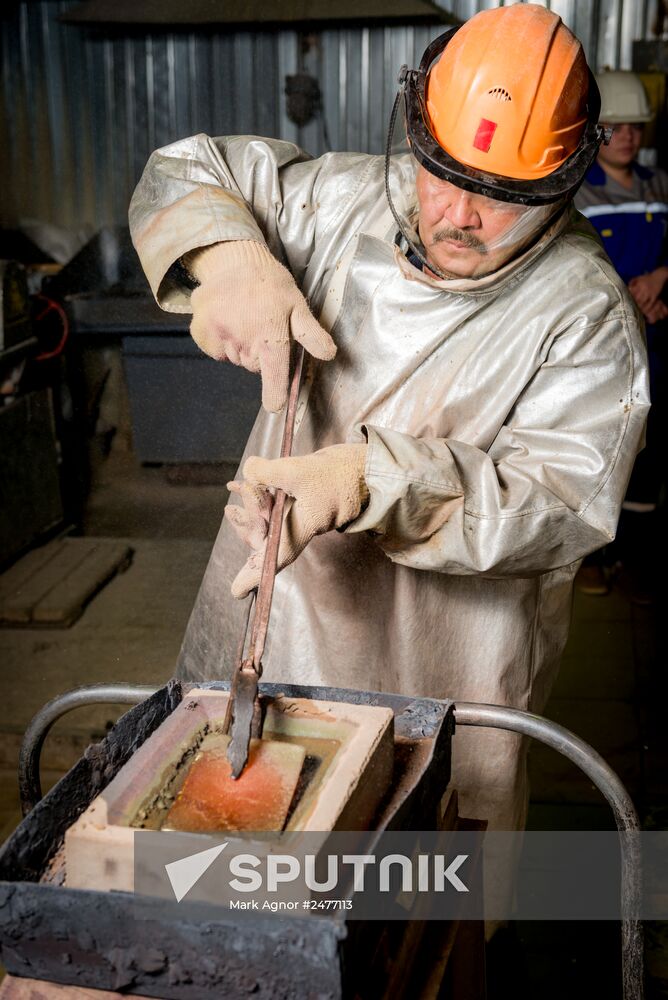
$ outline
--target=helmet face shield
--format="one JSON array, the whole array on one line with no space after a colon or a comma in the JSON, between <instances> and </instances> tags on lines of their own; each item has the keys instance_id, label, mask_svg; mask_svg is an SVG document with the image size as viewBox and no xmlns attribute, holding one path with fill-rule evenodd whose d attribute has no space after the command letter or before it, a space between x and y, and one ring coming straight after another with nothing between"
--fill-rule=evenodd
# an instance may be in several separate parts
<instances>
[{"instance_id":1,"label":"helmet face shield","mask_svg":"<svg viewBox=\"0 0 668 1000\"><path fill-rule=\"evenodd\" d=\"M437 220L446 206L451 210L446 213L451 220L451 228L458 229L454 222L460 212L472 212L476 220L480 220L481 233L485 235L484 248L480 248L482 253L490 253L499 250L518 248L523 245L540 231L564 203L564 199L540 207L502 200L465 189L446 180L440 179L426 169L419 173L417 184L421 212L424 221L423 232L430 221L430 206L434 206L433 217ZM459 226L462 242L466 243L466 229ZM436 231L440 233L448 228L441 224Z\"/></svg>"},{"instance_id":2,"label":"helmet face shield","mask_svg":"<svg viewBox=\"0 0 668 1000\"><path fill-rule=\"evenodd\" d=\"M530 206L487 197L465 189L418 167L412 155L390 157L386 162L390 203L401 234L416 258L440 279L476 278L497 270L532 243L562 209L565 199L542 206ZM410 190L412 198L405 196Z\"/></svg>"},{"instance_id":3,"label":"helmet face shield","mask_svg":"<svg viewBox=\"0 0 668 1000\"><path fill-rule=\"evenodd\" d=\"M387 198L401 236L416 258L438 278L447 279L466 277L474 278L496 270L530 244L561 211L567 199L562 198L538 205L498 198L496 188L476 183L462 184L449 173L445 178L426 168L420 171L421 162L406 129L394 131L402 93L397 95L389 130L385 162L385 182ZM461 211L467 209L475 214L475 236L468 226L458 227L454 223ZM455 206L457 199L461 203L458 211ZM449 224L444 220L448 217L454 221Z\"/></svg>"}]
</instances>

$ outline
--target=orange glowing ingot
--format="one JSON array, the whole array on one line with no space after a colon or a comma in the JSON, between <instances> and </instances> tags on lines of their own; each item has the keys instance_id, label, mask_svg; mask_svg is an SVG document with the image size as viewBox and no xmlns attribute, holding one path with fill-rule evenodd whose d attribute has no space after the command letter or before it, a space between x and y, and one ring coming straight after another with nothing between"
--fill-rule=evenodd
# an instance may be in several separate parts
<instances>
[{"instance_id":1,"label":"orange glowing ingot","mask_svg":"<svg viewBox=\"0 0 668 1000\"><path fill-rule=\"evenodd\" d=\"M182 786L163 824L163 828L195 832L234 831L282 831L299 778L305 755L304 747L287 742L255 739L251 741L248 762L240 777L235 780L231 777L231 768L226 756L228 738L221 738L214 748L201 750L194 759Z\"/></svg>"}]
</instances>

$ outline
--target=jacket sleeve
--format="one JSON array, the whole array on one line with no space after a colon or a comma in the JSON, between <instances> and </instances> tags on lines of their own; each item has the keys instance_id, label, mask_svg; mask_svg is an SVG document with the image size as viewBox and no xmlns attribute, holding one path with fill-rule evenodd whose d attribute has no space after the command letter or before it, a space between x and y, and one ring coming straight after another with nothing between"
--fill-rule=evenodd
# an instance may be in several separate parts
<instances>
[{"instance_id":1,"label":"jacket sleeve","mask_svg":"<svg viewBox=\"0 0 668 1000\"><path fill-rule=\"evenodd\" d=\"M581 321L554 340L548 356L517 400L488 451L452 439L417 439L389 428L363 426L369 444L365 474L370 493L369 506L347 531L371 531L389 559L411 567L461 575L528 576L568 564L613 540L619 511L644 426L648 398L642 345L633 314L624 305L595 329Z\"/></svg>"},{"instance_id":2,"label":"jacket sleeve","mask_svg":"<svg viewBox=\"0 0 668 1000\"><path fill-rule=\"evenodd\" d=\"M190 312L190 288L176 265L186 252L222 241L251 239L265 243L278 259L285 263L299 283L308 263L317 233L323 231L363 182L364 157L348 157L346 170L337 169L334 153L314 160L292 143L249 136L214 138L200 134L160 149L152 153L130 204L130 226L132 238L158 304L169 312ZM327 186L327 198L319 198L323 185Z\"/></svg>"}]
</instances>

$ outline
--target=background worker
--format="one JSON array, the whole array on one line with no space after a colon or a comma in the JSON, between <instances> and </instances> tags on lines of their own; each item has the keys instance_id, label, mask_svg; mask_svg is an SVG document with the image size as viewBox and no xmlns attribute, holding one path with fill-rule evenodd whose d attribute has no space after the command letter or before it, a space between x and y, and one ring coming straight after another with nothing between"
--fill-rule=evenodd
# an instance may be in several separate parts
<instances>
[{"instance_id":1,"label":"background worker","mask_svg":"<svg viewBox=\"0 0 668 1000\"><path fill-rule=\"evenodd\" d=\"M579 43L554 13L523 3L480 13L429 47L420 73L407 75L402 96L411 153L389 158L386 179L384 157L335 152L314 161L291 143L254 137L188 138L154 153L130 206L133 238L158 301L167 310L193 312L192 334L206 353L262 373L264 407L249 440L236 490L241 499L221 527L185 637L178 670L183 678L208 679L230 675L245 615L240 598L257 583L266 527L267 490L280 485L292 498L282 543L269 641L264 658L265 679L491 702L540 712L554 678L568 630L573 578L582 556L611 539L648 408L644 353L636 312L625 288L591 233L580 233L571 199L599 145L598 98ZM469 731L456 735L453 778L463 813L487 819L497 829L521 829L526 811L526 769L522 743L512 734ZM309 357L300 400L293 458L278 461L291 339L305 344Z\"/></svg>"},{"instance_id":2,"label":"background worker","mask_svg":"<svg viewBox=\"0 0 668 1000\"><path fill-rule=\"evenodd\" d=\"M642 81L633 72L608 71L597 76L601 97L601 121L613 130L609 144L600 147L596 163L590 168L576 197L575 205L594 225L613 264L627 285L646 322L652 405L648 422L646 446L637 458L620 517L617 541L606 556L606 561L621 560L624 571L624 584L632 599L645 603L652 599L656 584L657 505L665 479L666 413L665 402L667 306L662 297L668 278L668 175L661 169L643 167L637 160L645 124L651 120L652 113ZM608 591L601 560L588 562L587 572L580 577L583 589L599 594Z\"/></svg>"}]
</instances>

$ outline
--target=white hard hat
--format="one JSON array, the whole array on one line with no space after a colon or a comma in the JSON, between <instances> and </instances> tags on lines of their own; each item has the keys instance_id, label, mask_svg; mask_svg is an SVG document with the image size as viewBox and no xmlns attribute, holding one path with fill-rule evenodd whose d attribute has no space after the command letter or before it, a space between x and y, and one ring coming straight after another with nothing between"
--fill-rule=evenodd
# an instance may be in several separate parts
<instances>
[{"instance_id":1,"label":"white hard hat","mask_svg":"<svg viewBox=\"0 0 668 1000\"><path fill-rule=\"evenodd\" d=\"M634 72L614 70L601 72L596 77L601 97L600 121L607 124L642 123L650 121L653 116L645 89L639 77Z\"/></svg>"}]
</instances>

